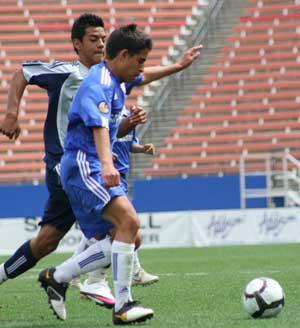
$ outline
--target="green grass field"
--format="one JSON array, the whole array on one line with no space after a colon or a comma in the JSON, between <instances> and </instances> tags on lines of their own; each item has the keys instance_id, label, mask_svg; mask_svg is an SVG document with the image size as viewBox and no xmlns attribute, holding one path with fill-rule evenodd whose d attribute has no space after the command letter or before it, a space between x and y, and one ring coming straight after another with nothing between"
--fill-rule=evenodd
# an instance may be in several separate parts
<instances>
[{"instance_id":1,"label":"green grass field","mask_svg":"<svg viewBox=\"0 0 300 328\"><path fill-rule=\"evenodd\" d=\"M154 319L141 326L157 328L246 328L250 327L273 328L293 328L298 327L300 320L300 286L299 282L300 272L299 263L300 245L273 245L174 249L148 250L140 251L140 256L143 266L149 271L160 275L160 283L147 287L135 287L133 291L135 298L142 301L143 305L151 307L156 311ZM112 327L111 318L111 311L98 306L92 302L81 300L76 289L70 288L67 295L68 320L62 323L56 319L48 307L46 295L38 285L36 278L40 269L56 264L65 259L68 255L51 255L32 270L18 278L7 282L0 287L0 328L24 327L40 327L47 328L62 327L71 328ZM286 305L282 312L277 318L267 319L253 319L248 317L241 306L241 293L247 282L252 279L260 276L268 276L278 280L286 292ZM6 258L0 257L1 262Z\"/></svg>"}]
</instances>

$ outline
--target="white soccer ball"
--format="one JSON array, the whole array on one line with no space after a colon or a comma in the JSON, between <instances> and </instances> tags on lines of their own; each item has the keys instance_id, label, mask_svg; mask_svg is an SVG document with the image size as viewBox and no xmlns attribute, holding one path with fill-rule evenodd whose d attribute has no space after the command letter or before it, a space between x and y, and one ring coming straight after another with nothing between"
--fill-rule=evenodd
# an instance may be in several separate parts
<instances>
[{"instance_id":1,"label":"white soccer ball","mask_svg":"<svg viewBox=\"0 0 300 328\"><path fill-rule=\"evenodd\" d=\"M278 282L273 279L269 278L261 277L263 278L257 278L249 282L246 287L243 293L243 304L245 309L248 314L254 318L261 318L274 317L280 313L285 303L285 297L284 292L282 288Z\"/></svg>"}]
</instances>

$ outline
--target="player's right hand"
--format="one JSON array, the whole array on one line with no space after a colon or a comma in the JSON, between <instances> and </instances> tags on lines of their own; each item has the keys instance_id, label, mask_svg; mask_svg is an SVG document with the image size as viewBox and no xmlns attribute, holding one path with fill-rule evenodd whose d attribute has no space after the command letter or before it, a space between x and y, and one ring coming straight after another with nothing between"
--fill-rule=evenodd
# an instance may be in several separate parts
<instances>
[{"instance_id":1,"label":"player's right hand","mask_svg":"<svg viewBox=\"0 0 300 328\"><path fill-rule=\"evenodd\" d=\"M4 120L0 126L0 133L1 133L6 136L10 139L12 140L16 140L19 136L21 131L20 126L18 120L16 116L11 114L7 114L4 119Z\"/></svg>"},{"instance_id":2,"label":"player's right hand","mask_svg":"<svg viewBox=\"0 0 300 328\"><path fill-rule=\"evenodd\" d=\"M115 187L116 186L120 185L120 175L113 165L102 165L102 173L103 185L107 188Z\"/></svg>"},{"instance_id":3,"label":"player's right hand","mask_svg":"<svg viewBox=\"0 0 300 328\"><path fill-rule=\"evenodd\" d=\"M130 117L130 123L136 125L140 124L144 124L147 120L147 114L145 110L141 107L137 106L132 106L130 109L131 114Z\"/></svg>"}]
</instances>

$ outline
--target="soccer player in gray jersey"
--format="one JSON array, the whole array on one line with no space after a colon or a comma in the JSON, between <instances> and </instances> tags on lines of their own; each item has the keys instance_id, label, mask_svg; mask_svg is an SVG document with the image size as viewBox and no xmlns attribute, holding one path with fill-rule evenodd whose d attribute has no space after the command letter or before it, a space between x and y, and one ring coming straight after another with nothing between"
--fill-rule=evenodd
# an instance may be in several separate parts
<instances>
[{"instance_id":1,"label":"soccer player in gray jersey","mask_svg":"<svg viewBox=\"0 0 300 328\"><path fill-rule=\"evenodd\" d=\"M14 74L10 86L6 115L0 127L0 132L15 141L21 132L18 120L19 106L25 89L28 84L37 85L47 90L49 99L47 115L44 128L45 157L46 169L46 184L49 191L49 195L41 222L41 227L37 236L31 240L26 242L4 263L0 265L0 284L8 279L12 279L27 271L34 266L39 260L55 250L62 238L75 222L75 218L67 197L60 184L57 168L63 153L63 141L67 124L67 115L72 98L90 67L102 61L104 53L104 43L106 36L102 19L95 15L89 14L83 14L73 24L71 37L74 49L78 56L78 61L73 63L57 62L50 63L32 62L24 63L22 68ZM199 56L200 45L187 50L179 62L165 67L159 66L145 69L141 84L145 84L155 80L179 71L187 67ZM142 112L136 114L136 119L131 121L132 127L143 121ZM101 302L101 298L96 300Z\"/></svg>"}]
</instances>

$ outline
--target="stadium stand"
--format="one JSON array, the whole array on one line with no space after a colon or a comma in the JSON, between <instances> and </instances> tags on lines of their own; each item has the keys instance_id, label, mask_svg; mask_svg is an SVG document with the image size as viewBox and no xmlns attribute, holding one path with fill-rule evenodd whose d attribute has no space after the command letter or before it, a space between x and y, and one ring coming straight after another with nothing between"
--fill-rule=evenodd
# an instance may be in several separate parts
<instances>
[{"instance_id":1,"label":"stadium stand","mask_svg":"<svg viewBox=\"0 0 300 328\"><path fill-rule=\"evenodd\" d=\"M231 36L227 38L227 43L209 70L190 98L189 103L177 119L176 125L165 140L165 145L160 148L151 168L145 170L146 175L153 177L157 176L226 174L239 172L239 161L241 154L290 152L299 157L300 109L299 83L300 65L299 45L300 23L300 1L249 0L245 11L234 28ZM254 164L252 169L256 170L260 168Z\"/></svg>"},{"instance_id":2,"label":"stadium stand","mask_svg":"<svg viewBox=\"0 0 300 328\"><path fill-rule=\"evenodd\" d=\"M44 61L55 60L72 61L75 57L69 38L70 27L78 15L90 11L98 14L105 20L107 28L111 29L116 25L135 22L153 36L155 47L148 61L148 65L160 65L174 43L187 19L195 7L201 5L201 1L194 0L152 1L138 1L134 0L118 2L109 1L105 2L93 1L82 2L74 0L63 1L49 0L42 2L34 0L9 1L1 2L0 9L0 76L1 80L0 91L0 120L2 119L5 111L8 87L11 75L24 60L39 60ZM12 142L0 134L0 183L35 181L42 181L44 172L42 128L46 113L47 105L47 97L44 92L34 87L29 87L25 92L20 111L20 118L22 133L17 141ZM129 106L136 103L136 99L144 90L134 91L132 96L128 101Z\"/></svg>"}]
</instances>

